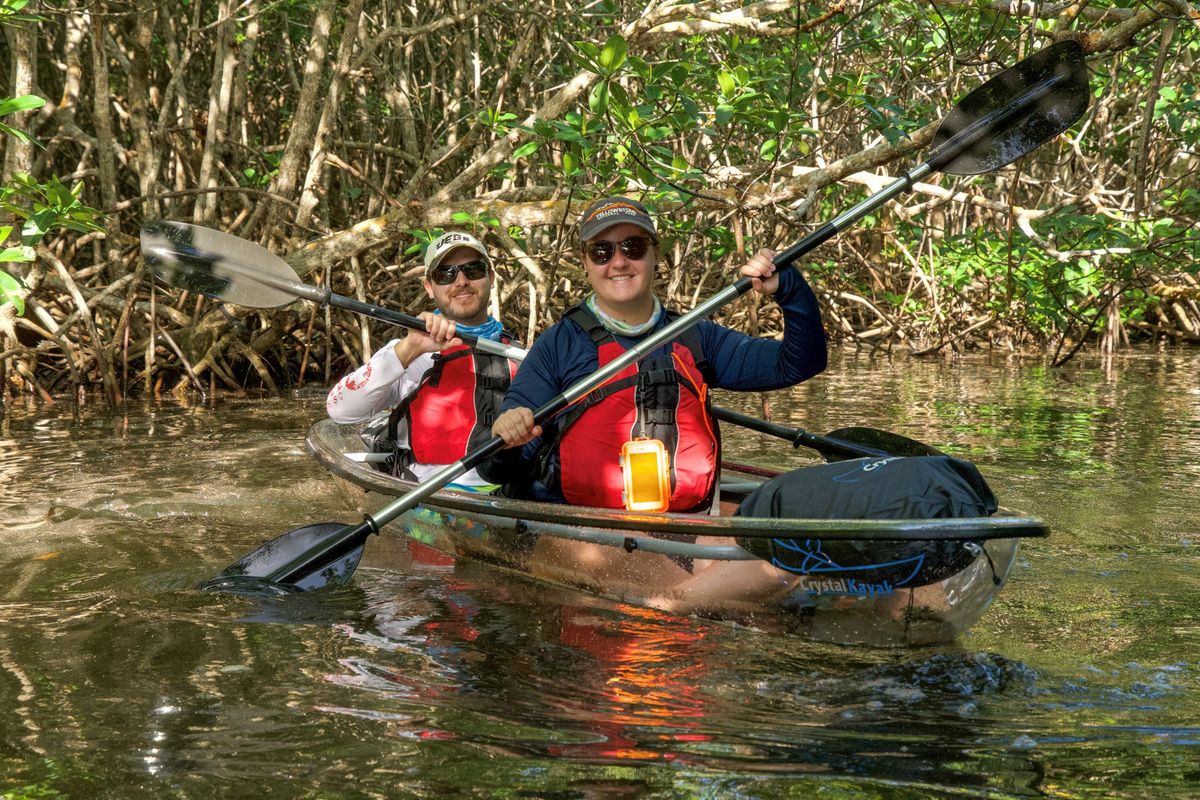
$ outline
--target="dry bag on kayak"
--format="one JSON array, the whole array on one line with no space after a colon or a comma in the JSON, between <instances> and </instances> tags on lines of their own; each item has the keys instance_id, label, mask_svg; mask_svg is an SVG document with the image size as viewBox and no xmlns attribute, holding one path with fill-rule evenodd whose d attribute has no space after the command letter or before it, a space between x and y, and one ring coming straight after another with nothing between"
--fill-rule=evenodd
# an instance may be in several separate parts
<instances>
[{"instance_id":1,"label":"dry bag on kayak","mask_svg":"<svg viewBox=\"0 0 1200 800\"><path fill-rule=\"evenodd\" d=\"M748 495L735 514L739 516L834 519L919 519L990 516L998 509L995 497L976 467L972 463L946 456L853 459L798 469L771 479ZM739 545L784 570L829 584L825 588L836 591L839 586L849 594L887 592L895 588L919 586L937 582L967 567L979 553L977 546L959 541L922 541L904 542L797 539L741 539Z\"/></svg>"}]
</instances>

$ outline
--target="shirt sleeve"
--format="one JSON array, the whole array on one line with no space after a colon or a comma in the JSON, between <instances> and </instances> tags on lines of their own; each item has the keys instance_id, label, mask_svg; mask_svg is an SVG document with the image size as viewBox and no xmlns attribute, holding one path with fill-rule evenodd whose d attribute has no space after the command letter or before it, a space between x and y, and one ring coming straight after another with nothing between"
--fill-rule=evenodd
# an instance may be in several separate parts
<instances>
[{"instance_id":1,"label":"shirt sleeve","mask_svg":"<svg viewBox=\"0 0 1200 800\"><path fill-rule=\"evenodd\" d=\"M587 335L573 323L561 320L536 339L518 370L501 406L501 412L514 408L526 407L535 411L558 396L562 391L595 372L598 367L598 357L595 349L587 340Z\"/></svg>"},{"instance_id":2,"label":"shirt sleeve","mask_svg":"<svg viewBox=\"0 0 1200 800\"><path fill-rule=\"evenodd\" d=\"M395 346L400 340L396 339L390 341L373 354L367 362L355 371L344 377L330 390L326 400L326 408L330 418L340 423L357 423L367 421L378 413L393 407L416 388L422 375L432 366L431 354L422 354L405 369L395 353Z\"/></svg>"},{"instance_id":3,"label":"shirt sleeve","mask_svg":"<svg viewBox=\"0 0 1200 800\"><path fill-rule=\"evenodd\" d=\"M518 370L501 404L501 412L522 407L535 411L556 398L565 390L583 378L595 372L598 367L598 356L584 332L572 323L562 320L552 326L535 340ZM506 449L478 467L479 473L491 482L519 485L532 479L534 457L542 440L540 436L519 448ZM555 431L552 421L542 421L544 436L552 436Z\"/></svg>"},{"instance_id":4,"label":"shirt sleeve","mask_svg":"<svg viewBox=\"0 0 1200 800\"><path fill-rule=\"evenodd\" d=\"M784 335L782 340L755 337L706 321L699 324L703 349L718 388L742 391L765 391L789 387L820 373L827 365L827 345L817 299L799 270L789 267L780 271L778 289L773 297L782 310L784 318Z\"/></svg>"}]
</instances>

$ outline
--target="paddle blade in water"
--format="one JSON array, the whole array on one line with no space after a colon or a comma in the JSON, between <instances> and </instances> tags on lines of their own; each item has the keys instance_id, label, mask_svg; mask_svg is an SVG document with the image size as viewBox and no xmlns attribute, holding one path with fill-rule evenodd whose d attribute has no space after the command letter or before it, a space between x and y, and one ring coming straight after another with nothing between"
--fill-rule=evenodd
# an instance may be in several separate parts
<instances>
[{"instance_id":1,"label":"paddle blade in water","mask_svg":"<svg viewBox=\"0 0 1200 800\"><path fill-rule=\"evenodd\" d=\"M1002 72L964 97L944 120L935 135L931 153L927 161L933 169L956 175L982 174L996 170L1027 154L1071 126L1087 110L1090 94L1087 69L1081 44L1072 40L1065 40L1045 48Z\"/></svg>"},{"instance_id":2,"label":"paddle blade in water","mask_svg":"<svg viewBox=\"0 0 1200 800\"><path fill-rule=\"evenodd\" d=\"M884 452L893 456L915 456L946 455L942 451L916 440L883 430L866 427L847 427L830 432L826 437ZM828 461L841 460L852 456L826 456Z\"/></svg>"},{"instance_id":3,"label":"paddle blade in water","mask_svg":"<svg viewBox=\"0 0 1200 800\"><path fill-rule=\"evenodd\" d=\"M200 584L200 589L258 595L312 590L329 585L342 585L349 581L363 554L366 537L356 537L318 558L311 557L349 527L342 523L320 523L292 530L275 538L243 557L212 579ZM294 566L299 558L300 566Z\"/></svg>"},{"instance_id":4,"label":"paddle blade in water","mask_svg":"<svg viewBox=\"0 0 1200 800\"><path fill-rule=\"evenodd\" d=\"M291 288L296 282L296 273L282 260L254 243L204 227L164 220L145 223L141 232L141 249L146 262L159 277L172 285L219 300L243 306L261 308L276 307L297 300L297 292Z\"/></svg>"}]
</instances>

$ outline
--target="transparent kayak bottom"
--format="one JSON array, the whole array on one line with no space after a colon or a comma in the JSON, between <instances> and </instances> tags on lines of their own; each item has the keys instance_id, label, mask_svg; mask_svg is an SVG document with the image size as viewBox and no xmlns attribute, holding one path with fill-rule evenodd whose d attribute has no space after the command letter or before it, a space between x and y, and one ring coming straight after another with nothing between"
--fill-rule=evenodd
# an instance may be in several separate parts
<instances>
[{"instance_id":1,"label":"transparent kayak bottom","mask_svg":"<svg viewBox=\"0 0 1200 800\"><path fill-rule=\"evenodd\" d=\"M997 539L965 544L976 554L963 568L937 582L906 588L829 573L797 574L777 567L737 546L731 538L706 537L704 542L679 542L634 532L563 530L568 527L481 514L465 515L423 506L401 516L385 529L454 556L463 556L618 601L679 613L733 621L765 630L803 635L819 641L880 646L909 646L946 642L957 638L979 619L1001 589L1018 552L1019 539ZM666 552L653 552L655 542L664 542ZM376 499L381 505L391 498L381 495Z\"/></svg>"}]
</instances>

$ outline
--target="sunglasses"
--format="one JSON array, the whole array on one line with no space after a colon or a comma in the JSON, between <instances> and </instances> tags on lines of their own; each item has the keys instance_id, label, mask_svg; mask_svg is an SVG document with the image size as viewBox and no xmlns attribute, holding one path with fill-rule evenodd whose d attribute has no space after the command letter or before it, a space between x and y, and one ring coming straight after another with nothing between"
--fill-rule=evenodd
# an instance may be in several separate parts
<instances>
[{"instance_id":1,"label":"sunglasses","mask_svg":"<svg viewBox=\"0 0 1200 800\"><path fill-rule=\"evenodd\" d=\"M471 281L482 279L488 274L489 267L486 261L476 260L458 265L446 265L438 266L430 272L430 278L436 285L450 285L456 281L460 271Z\"/></svg>"},{"instance_id":2,"label":"sunglasses","mask_svg":"<svg viewBox=\"0 0 1200 800\"><path fill-rule=\"evenodd\" d=\"M647 237L635 236L616 242L601 240L589 242L584 245L584 251L590 260L597 265L603 265L610 261L615 254L616 248L619 247L622 253L627 259L636 260L644 257L653 241Z\"/></svg>"}]
</instances>

